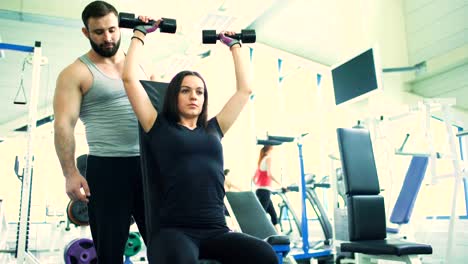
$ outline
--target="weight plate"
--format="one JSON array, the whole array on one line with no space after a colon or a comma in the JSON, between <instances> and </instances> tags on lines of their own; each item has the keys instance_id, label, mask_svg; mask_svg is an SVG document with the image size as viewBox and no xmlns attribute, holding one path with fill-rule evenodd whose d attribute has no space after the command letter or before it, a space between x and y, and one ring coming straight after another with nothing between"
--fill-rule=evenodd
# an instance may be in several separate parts
<instances>
[{"instance_id":1,"label":"weight plate","mask_svg":"<svg viewBox=\"0 0 468 264\"><path fill-rule=\"evenodd\" d=\"M131 257L137 254L138 254L141 249L142 245L142 242L140 234L137 232L131 232L127 241L125 249L124 254L126 257Z\"/></svg>"},{"instance_id":2,"label":"weight plate","mask_svg":"<svg viewBox=\"0 0 468 264\"><path fill-rule=\"evenodd\" d=\"M67 215L70 221L71 222L76 225L81 226L85 226L89 225L89 219L87 203L79 200L75 201L71 200L68 205L67 208Z\"/></svg>"},{"instance_id":3,"label":"weight plate","mask_svg":"<svg viewBox=\"0 0 468 264\"><path fill-rule=\"evenodd\" d=\"M64 252L64 256L65 264L97 264L97 256L95 248L92 240L85 238L81 239L77 239L73 240L65 247Z\"/></svg>"}]
</instances>

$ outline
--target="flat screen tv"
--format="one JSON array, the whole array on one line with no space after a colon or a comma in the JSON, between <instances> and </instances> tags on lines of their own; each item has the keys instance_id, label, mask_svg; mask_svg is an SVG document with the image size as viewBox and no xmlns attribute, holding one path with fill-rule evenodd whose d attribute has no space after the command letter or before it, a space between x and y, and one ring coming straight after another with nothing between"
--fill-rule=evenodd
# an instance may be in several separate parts
<instances>
[{"instance_id":1,"label":"flat screen tv","mask_svg":"<svg viewBox=\"0 0 468 264\"><path fill-rule=\"evenodd\" d=\"M361 100L375 93L382 89L381 75L382 71L380 66L380 62L376 48L371 48L347 60L332 67L332 75L335 103L337 105L342 105L347 104Z\"/></svg>"}]
</instances>

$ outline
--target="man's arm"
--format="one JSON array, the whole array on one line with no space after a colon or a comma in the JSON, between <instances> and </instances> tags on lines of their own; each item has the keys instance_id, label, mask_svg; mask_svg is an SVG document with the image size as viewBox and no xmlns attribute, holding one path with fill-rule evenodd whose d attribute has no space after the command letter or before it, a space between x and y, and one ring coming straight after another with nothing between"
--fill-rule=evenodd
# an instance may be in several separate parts
<instances>
[{"instance_id":1,"label":"man's arm","mask_svg":"<svg viewBox=\"0 0 468 264\"><path fill-rule=\"evenodd\" d=\"M56 152L62 168L63 173L66 179L66 191L69 197L74 200L80 200L87 201L86 197L90 195L86 180L81 175L76 167L75 160L75 142L74 131L79 115L82 96L80 85L78 68L76 64L73 64L61 72L57 80L57 84L55 92L53 105L54 109L54 139ZM80 192L81 187L85 190L86 196Z\"/></svg>"}]
</instances>

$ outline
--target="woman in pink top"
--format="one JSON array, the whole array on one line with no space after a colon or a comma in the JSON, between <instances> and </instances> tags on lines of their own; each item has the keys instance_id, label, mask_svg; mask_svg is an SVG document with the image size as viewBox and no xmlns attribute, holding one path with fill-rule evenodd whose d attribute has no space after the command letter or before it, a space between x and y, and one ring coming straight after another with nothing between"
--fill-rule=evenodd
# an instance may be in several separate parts
<instances>
[{"instance_id":1,"label":"woman in pink top","mask_svg":"<svg viewBox=\"0 0 468 264\"><path fill-rule=\"evenodd\" d=\"M253 178L254 183L256 186L256 194L260 202L265 210L270 216L272 223L279 232L280 230L278 223L278 218L272 202L270 197L271 195L271 187L272 181L276 182L277 184L281 186L281 184L272 174L272 159L271 154L273 150L273 146L269 145L265 145L260 151L258 162L258 166L255 174Z\"/></svg>"}]
</instances>

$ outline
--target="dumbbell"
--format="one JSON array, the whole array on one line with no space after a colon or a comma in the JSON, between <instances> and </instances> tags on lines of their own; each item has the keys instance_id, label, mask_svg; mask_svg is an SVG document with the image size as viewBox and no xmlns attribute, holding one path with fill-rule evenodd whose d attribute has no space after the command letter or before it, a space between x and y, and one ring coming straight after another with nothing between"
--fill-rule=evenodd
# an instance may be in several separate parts
<instances>
[{"instance_id":1,"label":"dumbbell","mask_svg":"<svg viewBox=\"0 0 468 264\"><path fill-rule=\"evenodd\" d=\"M229 36L227 37L233 38L239 40L244 43L255 43L256 41L256 34L255 30L251 29L243 29L245 30L241 30L241 34L237 33L235 35ZM202 33L203 43L206 44L215 44L218 39L219 41L218 32L217 34L215 30L203 30Z\"/></svg>"},{"instance_id":2,"label":"dumbbell","mask_svg":"<svg viewBox=\"0 0 468 264\"><path fill-rule=\"evenodd\" d=\"M135 14L131 13L128 13L120 12L118 16L119 22L119 27L124 28L133 28L139 25L151 25L157 21L151 20L147 23L144 22L135 17ZM169 33L175 33L176 31L177 26L176 21L175 19L167 18L162 18L163 20L159 26L160 30L160 32Z\"/></svg>"}]
</instances>

